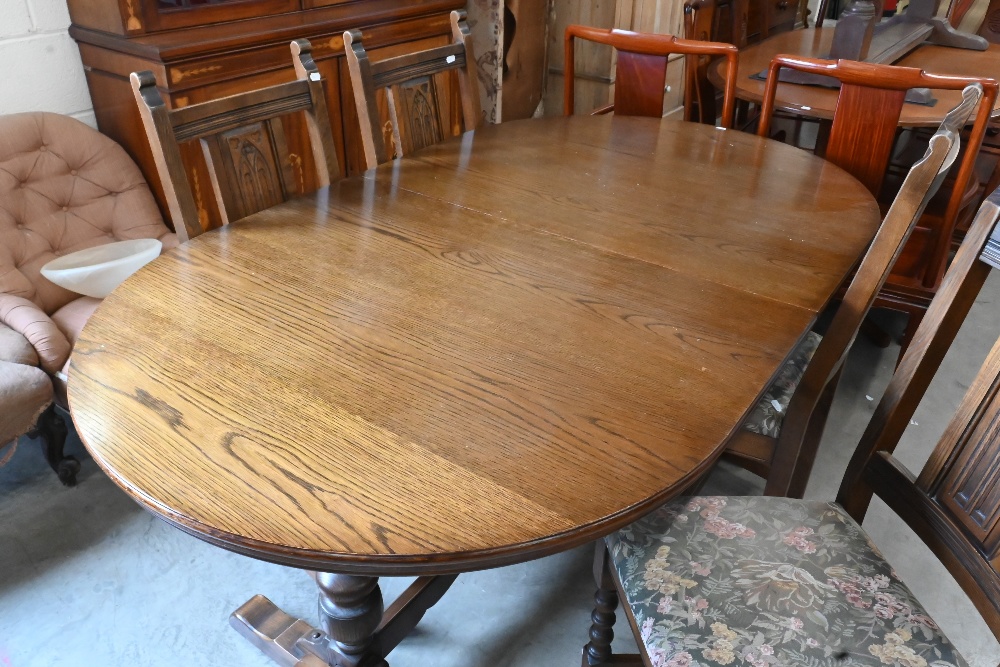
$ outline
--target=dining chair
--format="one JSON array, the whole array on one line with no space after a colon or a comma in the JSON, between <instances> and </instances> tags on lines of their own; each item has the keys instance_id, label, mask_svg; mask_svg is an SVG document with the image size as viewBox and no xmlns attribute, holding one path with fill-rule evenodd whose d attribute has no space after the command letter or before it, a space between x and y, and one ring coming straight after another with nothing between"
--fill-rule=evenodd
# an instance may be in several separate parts
<instances>
[{"instance_id":1,"label":"dining chair","mask_svg":"<svg viewBox=\"0 0 1000 667\"><path fill-rule=\"evenodd\" d=\"M732 127L735 98L735 86L739 51L735 45L658 34L640 33L616 29L605 29L571 24L565 31L565 66L564 115L571 116L575 110L574 95L575 64L574 59L574 42L577 38L611 46L617 50L613 104L596 110L595 114L613 112L618 115L662 117L664 113L663 102L669 55L685 55L685 119L715 123L714 108L714 89L705 81L699 82L699 74L706 76L707 67L706 58L725 57L727 61L721 127ZM714 6L714 0L690 1L685 7L690 30L695 36L709 35L714 21L708 14Z\"/></svg>"},{"instance_id":2,"label":"dining chair","mask_svg":"<svg viewBox=\"0 0 1000 667\"><path fill-rule=\"evenodd\" d=\"M376 61L370 60L362 41L362 34L359 30L346 31L343 36L347 62L361 133L366 169L402 156L479 126L482 119L475 54L465 11L452 11L450 15L452 41L447 45ZM461 124L457 113L449 107L448 86L453 86L457 77L461 103ZM380 113L378 93L385 90L386 114Z\"/></svg>"},{"instance_id":3,"label":"dining chair","mask_svg":"<svg viewBox=\"0 0 1000 667\"><path fill-rule=\"evenodd\" d=\"M715 125L718 120L716 90L709 79L708 71L715 59L711 56L690 54L685 56L685 80L683 88L684 98L685 120ZM703 42L717 41L714 37L720 29L720 11L716 0L685 0L683 11L684 39ZM733 25L737 24L738 20L730 17ZM746 4L744 0L735 4L742 6Z\"/></svg>"},{"instance_id":4,"label":"dining chair","mask_svg":"<svg viewBox=\"0 0 1000 667\"><path fill-rule=\"evenodd\" d=\"M975 173L979 178L980 183L975 183L976 179L971 179L971 185L980 187L969 188L972 200L977 204L989 193L1000 185L1000 122L995 116L991 120L979 151ZM992 44L1000 44L1000 0L990 0L982 15L982 21L976 33ZM952 252L958 249L972 216L961 215L957 221L955 230L952 237ZM968 3L953 2L949 8L949 22L957 26L965 12L972 7Z\"/></svg>"},{"instance_id":5,"label":"dining chair","mask_svg":"<svg viewBox=\"0 0 1000 667\"><path fill-rule=\"evenodd\" d=\"M915 337L895 373L849 465L835 503L768 497L695 497L675 500L607 538L594 564L599 590L584 665L622 664L624 656L611 656L610 645L618 596L648 664L673 665L732 663L763 665L813 664L962 666L966 664L860 526L875 494L928 545L966 592L996 636L1000 639L1000 579L995 561L1000 503L993 489L998 470L996 426L1000 380L1000 339L990 354L920 474L914 476L892 453L991 269L983 258L1000 259L988 243L1000 213L1000 190L986 200ZM932 140L928 155L907 179L908 185L917 174L925 181L951 140L939 133Z\"/></svg>"},{"instance_id":6,"label":"dining chair","mask_svg":"<svg viewBox=\"0 0 1000 667\"><path fill-rule=\"evenodd\" d=\"M766 479L764 494L802 498L840 376L829 372L838 370L855 336L832 338L809 332L725 448L723 457ZM879 191L895 134L895 126L907 88L921 86L956 87L970 80L928 74L916 69L848 62L810 61L778 55L772 63L762 105L758 134L767 137L775 96L778 69L791 62L813 73L832 71L843 83L826 150L826 158L854 175L874 193ZM850 317L850 331L856 332L871 307L893 307L882 292L892 273L877 280L855 274L848 291L842 293L836 317ZM959 110L964 115L957 132L975 111L974 143L980 140L997 92L997 83L989 79L972 81L982 91L971 108L968 86L963 94L963 103L944 120L953 126ZM899 254L888 264L891 270L909 252L914 236L922 233L921 222L926 217L920 217ZM847 300L850 289L866 290L866 298L849 304ZM958 172L971 167L968 145ZM920 208L920 216L925 213L926 203ZM865 281L856 288L859 278ZM885 80L884 87L875 87Z\"/></svg>"},{"instance_id":7,"label":"dining chair","mask_svg":"<svg viewBox=\"0 0 1000 667\"><path fill-rule=\"evenodd\" d=\"M858 178L880 201L887 202L892 195L882 187L897 133L897 126L907 90L914 88L961 90L972 83L980 83L985 93L977 110L953 179L949 178L953 185L931 201L873 306L905 312L910 317L900 343L904 351L939 284L949 258L952 234L961 210L970 203L969 188L974 179L976 160L997 97L998 83L992 78L935 75L919 69L848 61L827 61L778 54L772 61L767 75L758 134L767 135L778 86L778 75L783 68L829 77L840 82L840 93L824 157Z\"/></svg>"},{"instance_id":8,"label":"dining chair","mask_svg":"<svg viewBox=\"0 0 1000 667\"><path fill-rule=\"evenodd\" d=\"M280 203L301 192L304 184L301 168L289 151L281 117L304 111L318 187L326 186L340 174L321 76L312 57L310 42L300 38L290 44L296 80L176 109L167 109L157 87L155 75L150 70L131 74L131 83L170 213L179 237L183 243L205 231L181 154L181 144L198 139L205 159L213 192L224 225Z\"/></svg>"}]
</instances>

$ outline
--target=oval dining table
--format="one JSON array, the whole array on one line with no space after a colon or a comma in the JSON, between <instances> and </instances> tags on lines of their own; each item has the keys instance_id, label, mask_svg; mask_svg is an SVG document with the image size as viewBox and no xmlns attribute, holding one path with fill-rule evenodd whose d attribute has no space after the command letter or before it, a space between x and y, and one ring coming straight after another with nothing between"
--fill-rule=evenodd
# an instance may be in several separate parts
<instances>
[{"instance_id":1,"label":"oval dining table","mask_svg":"<svg viewBox=\"0 0 1000 667\"><path fill-rule=\"evenodd\" d=\"M146 265L104 300L77 341L69 372L69 401L78 434L103 471L147 510L204 541L256 558L313 571L319 590L321 630L285 615L260 595L235 614L234 625L282 664L378 665L458 573L526 561L600 539L682 492L713 465L728 438L833 295L878 228L879 210L868 190L844 171L804 151L751 135L697 124L613 115L516 121L477 130L199 236ZM384 613L377 576L419 576L410 591Z\"/></svg>"}]
</instances>

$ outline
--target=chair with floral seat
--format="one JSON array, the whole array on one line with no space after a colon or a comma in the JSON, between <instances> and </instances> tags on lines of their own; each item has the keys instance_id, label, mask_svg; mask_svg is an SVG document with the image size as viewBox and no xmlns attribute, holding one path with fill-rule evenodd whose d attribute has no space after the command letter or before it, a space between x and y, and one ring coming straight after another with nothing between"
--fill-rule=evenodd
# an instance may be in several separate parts
<instances>
[{"instance_id":1,"label":"chair with floral seat","mask_svg":"<svg viewBox=\"0 0 1000 667\"><path fill-rule=\"evenodd\" d=\"M620 664L622 656L611 656L610 645L618 594L649 665L691 666L720 664L960 667L967 664L861 528L872 495L878 495L926 543L962 586L995 634L1000 638L1000 578L996 558L1000 534L1000 502L992 488L1000 469L996 423L1000 414L1000 339L994 347L919 476L911 474L892 453L994 264L1000 266L1000 232L994 231L1000 214L1000 189L985 202L886 391L848 467L835 503L768 497L697 497L673 501L607 538L596 567L599 586L590 643L585 650L584 665Z\"/></svg>"}]
</instances>

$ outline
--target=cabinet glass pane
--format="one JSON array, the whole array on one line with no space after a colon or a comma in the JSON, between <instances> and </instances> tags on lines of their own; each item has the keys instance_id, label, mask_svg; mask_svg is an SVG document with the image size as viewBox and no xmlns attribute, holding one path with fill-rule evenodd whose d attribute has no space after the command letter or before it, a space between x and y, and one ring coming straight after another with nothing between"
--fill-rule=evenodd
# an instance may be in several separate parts
<instances>
[{"instance_id":1,"label":"cabinet glass pane","mask_svg":"<svg viewBox=\"0 0 1000 667\"><path fill-rule=\"evenodd\" d=\"M157 5L160 10L182 9L218 5L242 1L240 0L157 0Z\"/></svg>"}]
</instances>

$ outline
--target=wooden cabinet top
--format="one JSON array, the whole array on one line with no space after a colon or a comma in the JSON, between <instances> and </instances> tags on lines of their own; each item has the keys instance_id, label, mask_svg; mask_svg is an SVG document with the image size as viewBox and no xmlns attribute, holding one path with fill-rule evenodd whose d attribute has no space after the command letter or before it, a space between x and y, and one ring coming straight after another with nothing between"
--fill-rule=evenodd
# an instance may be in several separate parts
<instances>
[{"instance_id":1,"label":"wooden cabinet top","mask_svg":"<svg viewBox=\"0 0 1000 667\"><path fill-rule=\"evenodd\" d=\"M431 15L442 17L442 32L447 32L447 12L465 7L463 0L414 0L404 3L393 0L355 0L318 7L319 0L239 0L215 4L201 4L181 9L163 10L158 0L67 0L72 20L71 35L78 41L164 62L212 52L230 51L259 45L263 41L288 41L392 22L402 22ZM411 37L401 30L395 41L405 41Z\"/></svg>"}]
</instances>

